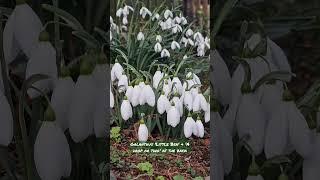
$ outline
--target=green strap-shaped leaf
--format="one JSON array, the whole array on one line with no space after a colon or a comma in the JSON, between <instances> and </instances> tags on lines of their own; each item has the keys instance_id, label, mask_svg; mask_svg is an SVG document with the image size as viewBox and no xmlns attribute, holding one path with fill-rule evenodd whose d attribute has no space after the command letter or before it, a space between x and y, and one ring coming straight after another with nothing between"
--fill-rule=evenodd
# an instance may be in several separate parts
<instances>
[{"instance_id":1,"label":"green strap-shaped leaf","mask_svg":"<svg viewBox=\"0 0 320 180\"><path fill-rule=\"evenodd\" d=\"M73 16L67 12L61 9L60 9L48 4L42 4L42 7L46 10L55 13L68 24L75 30L80 31L82 31L84 29L80 22Z\"/></svg>"}]
</instances>

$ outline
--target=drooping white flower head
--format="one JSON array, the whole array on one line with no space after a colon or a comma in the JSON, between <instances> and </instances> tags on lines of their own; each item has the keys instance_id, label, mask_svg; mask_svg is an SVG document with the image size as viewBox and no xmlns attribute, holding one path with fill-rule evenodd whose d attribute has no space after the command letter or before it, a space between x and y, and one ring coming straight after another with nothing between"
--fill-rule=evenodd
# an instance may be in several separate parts
<instances>
[{"instance_id":1,"label":"drooping white flower head","mask_svg":"<svg viewBox=\"0 0 320 180\"><path fill-rule=\"evenodd\" d=\"M163 49L161 52L161 58L168 57L170 57L170 54L168 50L167 49Z\"/></svg>"},{"instance_id":2,"label":"drooping white flower head","mask_svg":"<svg viewBox=\"0 0 320 180\"><path fill-rule=\"evenodd\" d=\"M168 19L169 17L173 18L173 14L172 11L171 11L167 9L166 11L165 9L164 15L165 19Z\"/></svg>"},{"instance_id":3,"label":"drooping white flower head","mask_svg":"<svg viewBox=\"0 0 320 180\"><path fill-rule=\"evenodd\" d=\"M139 104L139 102L140 94L142 90L139 86L139 85L136 84L133 89L131 101L132 106L135 107Z\"/></svg>"},{"instance_id":4,"label":"drooping white flower head","mask_svg":"<svg viewBox=\"0 0 320 180\"><path fill-rule=\"evenodd\" d=\"M155 52L156 52L158 53L162 51L162 47L160 43L159 42L155 44L154 48Z\"/></svg>"},{"instance_id":5,"label":"drooping white flower head","mask_svg":"<svg viewBox=\"0 0 320 180\"><path fill-rule=\"evenodd\" d=\"M175 106L179 111L180 117L184 116L183 115L183 104L180 99L176 94L172 99L171 102L172 102L176 105Z\"/></svg>"},{"instance_id":6,"label":"drooping white flower head","mask_svg":"<svg viewBox=\"0 0 320 180\"><path fill-rule=\"evenodd\" d=\"M151 17L152 15L151 11L146 8L147 7L142 7L140 10L140 15L141 15L143 19L148 15Z\"/></svg>"},{"instance_id":7,"label":"drooping white flower head","mask_svg":"<svg viewBox=\"0 0 320 180\"><path fill-rule=\"evenodd\" d=\"M193 107L193 99L192 95L190 91L186 90L184 94L184 104L189 111L192 111Z\"/></svg>"},{"instance_id":8,"label":"drooping white flower head","mask_svg":"<svg viewBox=\"0 0 320 180\"><path fill-rule=\"evenodd\" d=\"M39 35L43 28L41 27L43 26L40 19L32 9L26 2L21 4L17 4L7 21L3 33L3 46L4 56L7 64L11 63L15 59L21 50L30 59L32 50L38 43Z\"/></svg>"},{"instance_id":9,"label":"drooping white flower head","mask_svg":"<svg viewBox=\"0 0 320 180\"><path fill-rule=\"evenodd\" d=\"M207 107L208 104L205 98L202 93L198 93L200 92L196 93L196 94L193 100L193 112L196 112L202 110L205 112L208 110Z\"/></svg>"},{"instance_id":10,"label":"drooping white flower head","mask_svg":"<svg viewBox=\"0 0 320 180\"><path fill-rule=\"evenodd\" d=\"M197 133L198 131L197 135L198 137L203 138L204 136L204 127L202 122L200 118L199 116L196 122L197 130L198 130Z\"/></svg>"},{"instance_id":11,"label":"drooping white flower head","mask_svg":"<svg viewBox=\"0 0 320 180\"><path fill-rule=\"evenodd\" d=\"M159 114L163 114L164 112L168 111L171 106L171 105L167 97L167 96L164 95L164 92L163 95L162 93L158 99L157 104L157 110Z\"/></svg>"},{"instance_id":12,"label":"drooping white flower head","mask_svg":"<svg viewBox=\"0 0 320 180\"><path fill-rule=\"evenodd\" d=\"M7 146L11 143L13 136L13 119L11 109L7 99L5 95L0 91L0 112L1 116L0 121L1 126L0 127L0 145L3 146Z\"/></svg>"},{"instance_id":13,"label":"drooping white flower head","mask_svg":"<svg viewBox=\"0 0 320 180\"><path fill-rule=\"evenodd\" d=\"M122 119L126 121L130 118L132 118L133 114L132 108L130 103L128 99L129 98L125 96L123 101L122 102L120 109L121 113Z\"/></svg>"},{"instance_id":14,"label":"drooping white flower head","mask_svg":"<svg viewBox=\"0 0 320 180\"><path fill-rule=\"evenodd\" d=\"M141 32L139 32L137 36L137 40L139 41L143 41L145 38L143 33Z\"/></svg>"},{"instance_id":15,"label":"drooping white flower head","mask_svg":"<svg viewBox=\"0 0 320 180\"><path fill-rule=\"evenodd\" d=\"M145 125L143 119L142 121L141 119L140 124L138 131L138 140L141 142L146 142L148 139L148 134L149 134L147 126Z\"/></svg>"},{"instance_id":16,"label":"drooping white flower head","mask_svg":"<svg viewBox=\"0 0 320 180\"><path fill-rule=\"evenodd\" d=\"M162 42L162 36L161 35L157 35L156 37L156 41L160 43Z\"/></svg>"},{"instance_id":17,"label":"drooping white flower head","mask_svg":"<svg viewBox=\"0 0 320 180\"><path fill-rule=\"evenodd\" d=\"M186 36L189 37L191 37L193 34L193 30L192 29L188 29L186 32Z\"/></svg>"},{"instance_id":18,"label":"drooping white flower head","mask_svg":"<svg viewBox=\"0 0 320 180\"><path fill-rule=\"evenodd\" d=\"M172 33L175 34L179 32L182 32L182 27L179 25L178 24L174 24L172 28Z\"/></svg>"},{"instance_id":19,"label":"drooping white flower head","mask_svg":"<svg viewBox=\"0 0 320 180\"><path fill-rule=\"evenodd\" d=\"M171 46L172 51L173 50L178 49L180 49L180 46L178 42L174 41L172 41Z\"/></svg>"},{"instance_id":20,"label":"drooping white flower head","mask_svg":"<svg viewBox=\"0 0 320 180\"><path fill-rule=\"evenodd\" d=\"M177 15L174 19L174 20L176 24L180 24L181 22L181 18L178 16Z\"/></svg>"},{"instance_id":21,"label":"drooping white flower head","mask_svg":"<svg viewBox=\"0 0 320 180\"><path fill-rule=\"evenodd\" d=\"M181 82L179 78L175 76L175 78L174 76L172 80L173 92L176 93L176 92L179 93L179 95L182 95L183 91L183 87Z\"/></svg>"},{"instance_id":22,"label":"drooping white flower head","mask_svg":"<svg viewBox=\"0 0 320 180\"><path fill-rule=\"evenodd\" d=\"M153 77L153 86L156 90L158 87L160 82L164 75L165 74L161 72L159 68L155 73Z\"/></svg>"},{"instance_id":23,"label":"drooping white flower head","mask_svg":"<svg viewBox=\"0 0 320 180\"><path fill-rule=\"evenodd\" d=\"M152 21L159 20L160 19L160 15L157 13L155 13L152 18Z\"/></svg>"},{"instance_id":24,"label":"drooping white flower head","mask_svg":"<svg viewBox=\"0 0 320 180\"><path fill-rule=\"evenodd\" d=\"M71 155L69 145L67 139L64 134L60 127L53 121L46 121L42 123L42 124L37 135L34 146L34 160L37 171L41 179L60 179L64 176L66 178L70 176L72 167Z\"/></svg>"},{"instance_id":25,"label":"drooping white flower head","mask_svg":"<svg viewBox=\"0 0 320 180\"><path fill-rule=\"evenodd\" d=\"M119 8L116 12L116 16L119 17L121 17L123 13L123 8Z\"/></svg>"},{"instance_id":26,"label":"drooping white flower head","mask_svg":"<svg viewBox=\"0 0 320 180\"><path fill-rule=\"evenodd\" d=\"M183 60L187 59L188 57L189 56L185 55L183 56Z\"/></svg>"},{"instance_id":27,"label":"drooping white flower head","mask_svg":"<svg viewBox=\"0 0 320 180\"><path fill-rule=\"evenodd\" d=\"M133 91L133 86L130 84L127 89L125 95L128 99L130 103L132 101Z\"/></svg>"},{"instance_id":28,"label":"drooping white flower head","mask_svg":"<svg viewBox=\"0 0 320 180\"><path fill-rule=\"evenodd\" d=\"M180 114L178 109L176 108L174 103L171 103L171 106L168 112L167 113L167 124L173 127L175 127L179 124L180 120Z\"/></svg>"},{"instance_id":29,"label":"drooping white flower head","mask_svg":"<svg viewBox=\"0 0 320 180\"><path fill-rule=\"evenodd\" d=\"M133 13L134 10L131 6L125 5L122 12L123 16L128 16L130 12L130 9Z\"/></svg>"},{"instance_id":30,"label":"drooping white flower head","mask_svg":"<svg viewBox=\"0 0 320 180\"><path fill-rule=\"evenodd\" d=\"M163 91L167 97L168 97L168 96L171 91L172 86L171 82L167 79L165 79L164 82L163 87Z\"/></svg>"},{"instance_id":31,"label":"drooping white flower head","mask_svg":"<svg viewBox=\"0 0 320 180\"><path fill-rule=\"evenodd\" d=\"M128 21L127 16L124 16L122 20L122 24L125 25L129 24L128 23Z\"/></svg>"},{"instance_id":32,"label":"drooping white flower head","mask_svg":"<svg viewBox=\"0 0 320 180\"><path fill-rule=\"evenodd\" d=\"M154 107L155 103L155 96L154 92L152 88L149 84L147 84L143 87L142 92L144 100L144 102L148 104L149 106Z\"/></svg>"},{"instance_id":33,"label":"drooping white flower head","mask_svg":"<svg viewBox=\"0 0 320 180\"><path fill-rule=\"evenodd\" d=\"M186 138L190 138L192 136L194 127L196 126L196 123L190 114L189 114L184 124L184 134Z\"/></svg>"},{"instance_id":34,"label":"drooping white flower head","mask_svg":"<svg viewBox=\"0 0 320 180\"><path fill-rule=\"evenodd\" d=\"M116 62L113 66L111 70L111 79L112 81L119 80L122 75L124 70L123 69L123 68L120 63Z\"/></svg>"},{"instance_id":35,"label":"drooping white flower head","mask_svg":"<svg viewBox=\"0 0 320 180\"><path fill-rule=\"evenodd\" d=\"M118 86L118 90L120 93L125 92L128 87L128 79L126 75L124 74L122 74L119 79Z\"/></svg>"}]
</instances>

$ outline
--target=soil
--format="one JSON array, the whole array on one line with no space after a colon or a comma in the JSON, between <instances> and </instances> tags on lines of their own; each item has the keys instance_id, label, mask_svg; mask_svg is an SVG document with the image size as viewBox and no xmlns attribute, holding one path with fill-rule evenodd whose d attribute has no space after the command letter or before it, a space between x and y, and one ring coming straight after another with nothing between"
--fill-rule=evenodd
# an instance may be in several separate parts
<instances>
[{"instance_id":1,"label":"soil","mask_svg":"<svg viewBox=\"0 0 320 180\"><path fill-rule=\"evenodd\" d=\"M130 129L121 130L122 141L118 143L112 140L111 141L111 169L117 178L118 179L156 179L157 176L161 176L171 180L176 175L180 175L185 177L185 179L192 179L199 176L206 177L210 175L210 142L209 129L207 126L205 129L205 134L204 138L198 138L190 139L191 147L191 151L184 153L151 154L135 153L131 152L129 145L132 142L137 142L137 132L133 125ZM136 165L145 162L150 162L154 168L153 176L149 176L143 172L140 172ZM165 137L158 135L151 135L154 137L149 137L148 141L156 142L157 141L164 141ZM170 139L166 142L170 142Z\"/></svg>"}]
</instances>

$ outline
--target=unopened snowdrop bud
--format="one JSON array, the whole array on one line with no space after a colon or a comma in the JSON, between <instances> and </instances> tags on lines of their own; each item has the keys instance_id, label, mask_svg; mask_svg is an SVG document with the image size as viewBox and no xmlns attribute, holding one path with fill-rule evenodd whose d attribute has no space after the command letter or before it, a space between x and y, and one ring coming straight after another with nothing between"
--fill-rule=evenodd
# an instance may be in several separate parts
<instances>
[{"instance_id":1,"label":"unopened snowdrop bud","mask_svg":"<svg viewBox=\"0 0 320 180\"><path fill-rule=\"evenodd\" d=\"M196 123L192 117L190 113L189 114L184 124L184 134L186 138L190 138L191 137L193 133L193 129Z\"/></svg>"},{"instance_id":2,"label":"unopened snowdrop bud","mask_svg":"<svg viewBox=\"0 0 320 180\"><path fill-rule=\"evenodd\" d=\"M189 28L186 32L186 36L189 37L191 37L193 35L193 31L190 29Z\"/></svg>"},{"instance_id":3,"label":"unopened snowdrop bud","mask_svg":"<svg viewBox=\"0 0 320 180\"><path fill-rule=\"evenodd\" d=\"M184 104L189 111L192 111L193 109L193 99L192 95L190 91L185 91L184 96Z\"/></svg>"},{"instance_id":4,"label":"unopened snowdrop bud","mask_svg":"<svg viewBox=\"0 0 320 180\"><path fill-rule=\"evenodd\" d=\"M13 136L13 119L11 109L7 99L5 95L0 91L0 112L1 116L0 121L1 126L0 127L0 145L3 146L8 146L12 140Z\"/></svg>"},{"instance_id":5,"label":"unopened snowdrop bud","mask_svg":"<svg viewBox=\"0 0 320 180\"><path fill-rule=\"evenodd\" d=\"M116 61L116 62L113 66L111 70L111 79L112 81L119 80L122 75L124 71L122 66Z\"/></svg>"},{"instance_id":6,"label":"unopened snowdrop bud","mask_svg":"<svg viewBox=\"0 0 320 180\"><path fill-rule=\"evenodd\" d=\"M56 115L57 120L56 118L57 123L61 128L64 132L68 127L68 121L67 117L69 110L71 99L75 84L71 78L71 77L68 76L63 78L59 78L53 91L51 98L51 105Z\"/></svg>"},{"instance_id":7,"label":"unopened snowdrop bud","mask_svg":"<svg viewBox=\"0 0 320 180\"><path fill-rule=\"evenodd\" d=\"M163 49L161 52L161 58L168 57L170 57L170 54L168 50L167 49Z\"/></svg>"},{"instance_id":8,"label":"unopened snowdrop bud","mask_svg":"<svg viewBox=\"0 0 320 180\"><path fill-rule=\"evenodd\" d=\"M34 146L34 159L36 168L39 175L41 179L54 179L58 180L64 177L66 178L70 176L72 167L71 155L69 145L67 139L64 134L60 127L53 121L44 121L41 126L37 135Z\"/></svg>"},{"instance_id":9,"label":"unopened snowdrop bud","mask_svg":"<svg viewBox=\"0 0 320 180\"><path fill-rule=\"evenodd\" d=\"M162 39L161 35L157 35L156 37L156 41L160 43L162 42Z\"/></svg>"},{"instance_id":10,"label":"unopened snowdrop bud","mask_svg":"<svg viewBox=\"0 0 320 180\"><path fill-rule=\"evenodd\" d=\"M153 86L156 90L157 89L160 82L164 75L160 70L159 67L158 69L155 73L153 77Z\"/></svg>"},{"instance_id":11,"label":"unopened snowdrop bud","mask_svg":"<svg viewBox=\"0 0 320 180\"><path fill-rule=\"evenodd\" d=\"M149 106L154 107L155 103L155 95L153 90L147 81L146 84L142 90L142 94L144 95L143 99L144 97L144 102L148 104Z\"/></svg>"},{"instance_id":12,"label":"unopened snowdrop bud","mask_svg":"<svg viewBox=\"0 0 320 180\"><path fill-rule=\"evenodd\" d=\"M151 10L149 10L145 7L142 7L140 10L140 15L141 15L143 19L144 19L148 14L151 18L152 14L150 11Z\"/></svg>"},{"instance_id":13,"label":"unopened snowdrop bud","mask_svg":"<svg viewBox=\"0 0 320 180\"><path fill-rule=\"evenodd\" d=\"M70 106L68 117L69 121L69 129L72 139L76 142L80 142L84 140L93 133L93 127L92 118L96 97L96 88L93 82L92 75L80 75L75 85L74 92L73 90Z\"/></svg>"},{"instance_id":14,"label":"unopened snowdrop bud","mask_svg":"<svg viewBox=\"0 0 320 180\"><path fill-rule=\"evenodd\" d=\"M172 11L168 10L165 10L164 15L165 19L168 19L169 17L173 18L173 14Z\"/></svg>"},{"instance_id":15,"label":"unopened snowdrop bud","mask_svg":"<svg viewBox=\"0 0 320 180\"><path fill-rule=\"evenodd\" d=\"M249 165L248 175L246 180L263 180L263 178L260 174L260 170L258 165L256 163L254 159L254 157L250 166Z\"/></svg>"},{"instance_id":16,"label":"unopened snowdrop bud","mask_svg":"<svg viewBox=\"0 0 320 180\"><path fill-rule=\"evenodd\" d=\"M152 20L152 21L159 20L160 19L160 15L157 13L153 15Z\"/></svg>"},{"instance_id":17,"label":"unopened snowdrop bud","mask_svg":"<svg viewBox=\"0 0 320 180\"><path fill-rule=\"evenodd\" d=\"M174 40L171 44L171 49L174 50L176 49L180 49L180 47L179 43L178 43L175 41Z\"/></svg>"},{"instance_id":18,"label":"unopened snowdrop bud","mask_svg":"<svg viewBox=\"0 0 320 180\"><path fill-rule=\"evenodd\" d=\"M123 120L127 121L130 118L132 118L133 114L132 108L130 103L127 97L125 95L123 102L122 102L120 110L121 110L121 115L123 119Z\"/></svg>"},{"instance_id":19,"label":"unopened snowdrop bud","mask_svg":"<svg viewBox=\"0 0 320 180\"><path fill-rule=\"evenodd\" d=\"M128 86L128 79L126 75L124 74L123 73L119 79L118 86L118 90L120 93L125 92Z\"/></svg>"},{"instance_id":20,"label":"unopened snowdrop bud","mask_svg":"<svg viewBox=\"0 0 320 180\"><path fill-rule=\"evenodd\" d=\"M205 137L204 136L204 127L202 122L199 116L198 117L196 123L197 129L198 131L197 136L201 138Z\"/></svg>"},{"instance_id":21,"label":"unopened snowdrop bud","mask_svg":"<svg viewBox=\"0 0 320 180\"><path fill-rule=\"evenodd\" d=\"M145 38L143 33L141 32L139 32L137 36L137 40L139 41L143 41Z\"/></svg>"},{"instance_id":22,"label":"unopened snowdrop bud","mask_svg":"<svg viewBox=\"0 0 320 180\"><path fill-rule=\"evenodd\" d=\"M167 95L166 97L163 91L162 93L158 99L157 104L157 110L159 114L163 114L164 112L168 111L171 106L171 105L167 97Z\"/></svg>"},{"instance_id":23,"label":"unopened snowdrop bud","mask_svg":"<svg viewBox=\"0 0 320 180\"><path fill-rule=\"evenodd\" d=\"M171 103L171 107L167 113L167 124L173 127L175 127L179 124L180 120L180 114L177 108L176 108L174 103Z\"/></svg>"},{"instance_id":24,"label":"unopened snowdrop bud","mask_svg":"<svg viewBox=\"0 0 320 180\"><path fill-rule=\"evenodd\" d=\"M148 139L148 129L146 125L145 124L143 119L140 120L140 125L138 131L138 138L140 142L146 142Z\"/></svg>"},{"instance_id":25,"label":"unopened snowdrop bud","mask_svg":"<svg viewBox=\"0 0 320 180\"><path fill-rule=\"evenodd\" d=\"M3 33L3 46L4 56L7 64L11 63L17 56L21 50L27 57L31 58L32 50L38 43L39 35L43 28L41 27L43 26L39 18L29 5L25 1L21 1L21 3L17 3L16 6L9 17L6 23Z\"/></svg>"},{"instance_id":26,"label":"unopened snowdrop bud","mask_svg":"<svg viewBox=\"0 0 320 180\"><path fill-rule=\"evenodd\" d=\"M49 79L41 80L33 84L33 86L41 90L46 93L50 91L54 88L54 82L57 78L58 74L57 75L56 56L56 52L54 48L49 41L49 34L44 31L40 33L39 38L39 42L35 48L33 48L30 54L30 58L27 64L26 73L26 80L30 77L35 74L43 74L49 76ZM39 97L40 93L33 89L29 89L28 91L28 95L32 98Z\"/></svg>"},{"instance_id":27,"label":"unopened snowdrop bud","mask_svg":"<svg viewBox=\"0 0 320 180\"><path fill-rule=\"evenodd\" d=\"M157 52L157 53L162 51L162 47L160 43L156 43L154 47L155 52Z\"/></svg>"}]
</instances>

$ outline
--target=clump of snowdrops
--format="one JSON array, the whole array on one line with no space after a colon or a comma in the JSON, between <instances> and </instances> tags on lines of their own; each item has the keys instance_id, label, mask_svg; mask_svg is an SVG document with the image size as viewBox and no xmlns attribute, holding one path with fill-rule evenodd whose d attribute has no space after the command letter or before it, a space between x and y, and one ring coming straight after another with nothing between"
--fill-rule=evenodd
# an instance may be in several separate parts
<instances>
[{"instance_id":1,"label":"clump of snowdrops","mask_svg":"<svg viewBox=\"0 0 320 180\"><path fill-rule=\"evenodd\" d=\"M318 169L320 161L318 152L320 140L317 128L319 128L319 113L317 113L319 104L312 98L316 98L318 93L316 88L312 88L301 100L296 101L286 84L294 77L284 51L264 33L263 29L259 23L243 21L241 28L239 53L232 58L239 63L232 76L224 60L219 53L218 49L213 49L211 53L213 60L213 66L212 79L214 90L214 97L219 103L222 110L217 109L212 112L211 116L216 125L215 137L217 143L214 147L214 152L218 154L214 158L216 164L215 175L215 179L224 179L224 177L232 174L233 177L247 177L248 180L261 180L270 178L266 172L270 166L278 168L280 173L276 175L279 180L289 179L289 173L292 169L292 162L289 155L296 153L303 159L303 179L317 179L319 173ZM239 160L240 147L245 147L249 155L251 162L246 173L240 175L240 158Z\"/></svg>"},{"instance_id":2,"label":"clump of snowdrops","mask_svg":"<svg viewBox=\"0 0 320 180\"><path fill-rule=\"evenodd\" d=\"M110 18L110 45L112 61L110 92L110 105L113 109L113 120L118 126L127 127L131 124L138 122L139 124L137 140L144 142L147 141L150 134L157 129L160 134L169 137L189 138L193 135L200 138L204 137L204 123L209 122L210 118L210 90L205 88L197 74L200 72L208 72L208 64L209 60L207 51L210 47L209 38L204 36L204 30L193 28L192 23L188 22L187 18L182 15L181 11L175 9L171 10L162 6L153 10L150 10L138 1L134 8L125 4L121 5L117 11L115 16Z\"/></svg>"},{"instance_id":3,"label":"clump of snowdrops","mask_svg":"<svg viewBox=\"0 0 320 180\"><path fill-rule=\"evenodd\" d=\"M43 5L47 10L57 13L58 18L65 19L65 23L59 22L49 22L44 25L36 14L24 0L17 0L15 8L8 16L3 32L3 49L4 57L1 61L0 98L0 111L1 115L0 122L0 146L8 146L14 140L25 171L25 179L44 179L59 180L63 178L77 179L81 178L102 179L96 163L98 153L93 154L93 148L101 138L104 142L107 135L107 124L106 120L108 104L106 95L107 83L107 58L99 48L89 48L92 50L81 57L79 73L74 80L71 76L71 69L62 61L57 65L57 52L49 40L56 38L48 33L46 28L51 24L58 25L63 25L73 29L76 33L87 34L76 19L66 12L53 6ZM17 87L8 74L8 67L19 54L25 54L27 61L22 89ZM15 96L19 99L17 112L13 105L11 94L11 87L15 90ZM90 177L78 173L87 169L92 170ZM13 177L19 176L8 168L8 173ZM27 104L27 97L32 101L32 108ZM34 118L32 111L42 114ZM35 108L40 105L39 113ZM28 124L27 119L33 119ZM106 148L104 145L99 148Z\"/></svg>"}]
</instances>

